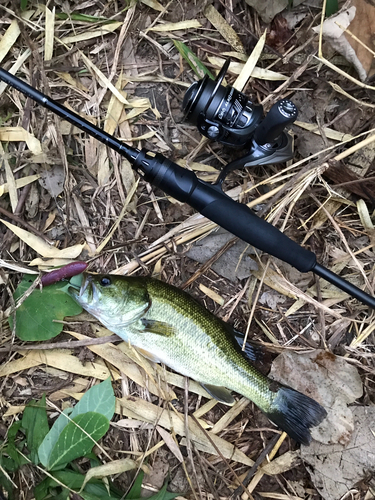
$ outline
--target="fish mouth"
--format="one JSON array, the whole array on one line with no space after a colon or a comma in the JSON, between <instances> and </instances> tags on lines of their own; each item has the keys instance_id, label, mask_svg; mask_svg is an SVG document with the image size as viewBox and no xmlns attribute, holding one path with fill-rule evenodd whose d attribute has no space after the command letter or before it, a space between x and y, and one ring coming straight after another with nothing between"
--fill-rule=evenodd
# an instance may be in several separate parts
<instances>
[{"instance_id":1,"label":"fish mouth","mask_svg":"<svg viewBox=\"0 0 375 500\"><path fill-rule=\"evenodd\" d=\"M69 292L73 297L77 299L81 299L84 294L86 290L89 286L92 280L91 276L85 273L78 275L71 278L69 282Z\"/></svg>"},{"instance_id":2,"label":"fish mouth","mask_svg":"<svg viewBox=\"0 0 375 500\"><path fill-rule=\"evenodd\" d=\"M78 298L84 301L84 294L86 294L87 305L93 305L97 304L100 298L98 287L96 285L94 280L95 276L90 274L83 274L83 279L79 293Z\"/></svg>"},{"instance_id":3,"label":"fish mouth","mask_svg":"<svg viewBox=\"0 0 375 500\"><path fill-rule=\"evenodd\" d=\"M79 297L81 298L90 284L90 276L85 274L83 277L82 283L79 292Z\"/></svg>"}]
</instances>

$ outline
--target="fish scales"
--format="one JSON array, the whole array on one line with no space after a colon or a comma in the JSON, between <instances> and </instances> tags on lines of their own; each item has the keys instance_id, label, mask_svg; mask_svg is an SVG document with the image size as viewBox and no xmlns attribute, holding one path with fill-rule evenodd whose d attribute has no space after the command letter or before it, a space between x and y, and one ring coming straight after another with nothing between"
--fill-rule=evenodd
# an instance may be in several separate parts
<instances>
[{"instance_id":1,"label":"fish scales","mask_svg":"<svg viewBox=\"0 0 375 500\"><path fill-rule=\"evenodd\" d=\"M265 406L265 395L269 396L269 405L273 396L268 389L270 380L252 366L248 362L235 346L233 337L223 323L183 291L159 281L144 278L152 303L150 308L145 314L143 318L163 322L167 322L174 327L174 334L163 338L158 334L154 334L147 331L143 335L139 335L139 328L137 322L129 327L129 339L132 345L145 349L152 345L155 356L174 370L184 375L189 376L202 383L223 386L240 393L252 400L259 406ZM253 382L253 377L257 377L257 383ZM117 332L121 337L121 332Z\"/></svg>"}]
</instances>

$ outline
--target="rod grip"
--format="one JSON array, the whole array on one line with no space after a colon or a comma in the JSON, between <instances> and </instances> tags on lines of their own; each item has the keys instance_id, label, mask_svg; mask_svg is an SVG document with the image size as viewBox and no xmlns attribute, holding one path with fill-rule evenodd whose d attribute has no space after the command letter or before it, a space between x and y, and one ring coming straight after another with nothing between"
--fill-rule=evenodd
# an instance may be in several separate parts
<instances>
[{"instance_id":1,"label":"rod grip","mask_svg":"<svg viewBox=\"0 0 375 500\"><path fill-rule=\"evenodd\" d=\"M182 202L187 203L209 219L253 246L288 263L300 271L305 272L312 270L316 263L316 257L314 253L300 246L271 224L255 215L253 211L243 204L236 202L224 193L219 186L210 184L200 180L193 172L183 168L158 154L151 156L146 150L142 150L136 160L134 165L137 171L142 171L145 180L160 188L169 195Z\"/></svg>"}]
</instances>

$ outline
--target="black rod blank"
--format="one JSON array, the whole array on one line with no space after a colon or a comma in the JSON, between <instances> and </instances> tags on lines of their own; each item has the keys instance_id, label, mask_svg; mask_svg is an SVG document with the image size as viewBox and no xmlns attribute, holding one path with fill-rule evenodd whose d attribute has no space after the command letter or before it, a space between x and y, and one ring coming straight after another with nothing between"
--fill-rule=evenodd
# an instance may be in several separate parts
<instances>
[{"instance_id":1,"label":"black rod blank","mask_svg":"<svg viewBox=\"0 0 375 500\"><path fill-rule=\"evenodd\" d=\"M189 204L205 216L223 227L245 241L259 249L283 260L302 272L311 271L328 281L369 307L375 309L375 298L316 262L316 257L314 253L302 247L282 233L276 228L262 219L258 218L253 212L244 205L236 202L226 195L218 186L214 186L197 178L194 173L185 169L173 163L160 154L151 155L145 150L140 151L123 143L57 102L37 90L0 67L0 79L36 102L87 133L128 159L137 172L141 174L145 180L161 188L168 194L179 200Z\"/></svg>"}]
</instances>

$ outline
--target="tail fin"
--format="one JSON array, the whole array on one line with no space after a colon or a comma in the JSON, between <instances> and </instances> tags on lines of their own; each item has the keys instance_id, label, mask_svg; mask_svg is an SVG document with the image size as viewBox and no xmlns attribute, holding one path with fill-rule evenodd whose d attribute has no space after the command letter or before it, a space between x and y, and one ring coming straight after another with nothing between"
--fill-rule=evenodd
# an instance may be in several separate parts
<instances>
[{"instance_id":1,"label":"tail fin","mask_svg":"<svg viewBox=\"0 0 375 500\"><path fill-rule=\"evenodd\" d=\"M316 426L326 417L327 413L325 409L318 403L314 400L297 391L285 386L281 386L275 399L273 402L271 411L266 413L267 417L298 442L305 445L310 445L311 439L310 428Z\"/></svg>"}]
</instances>

